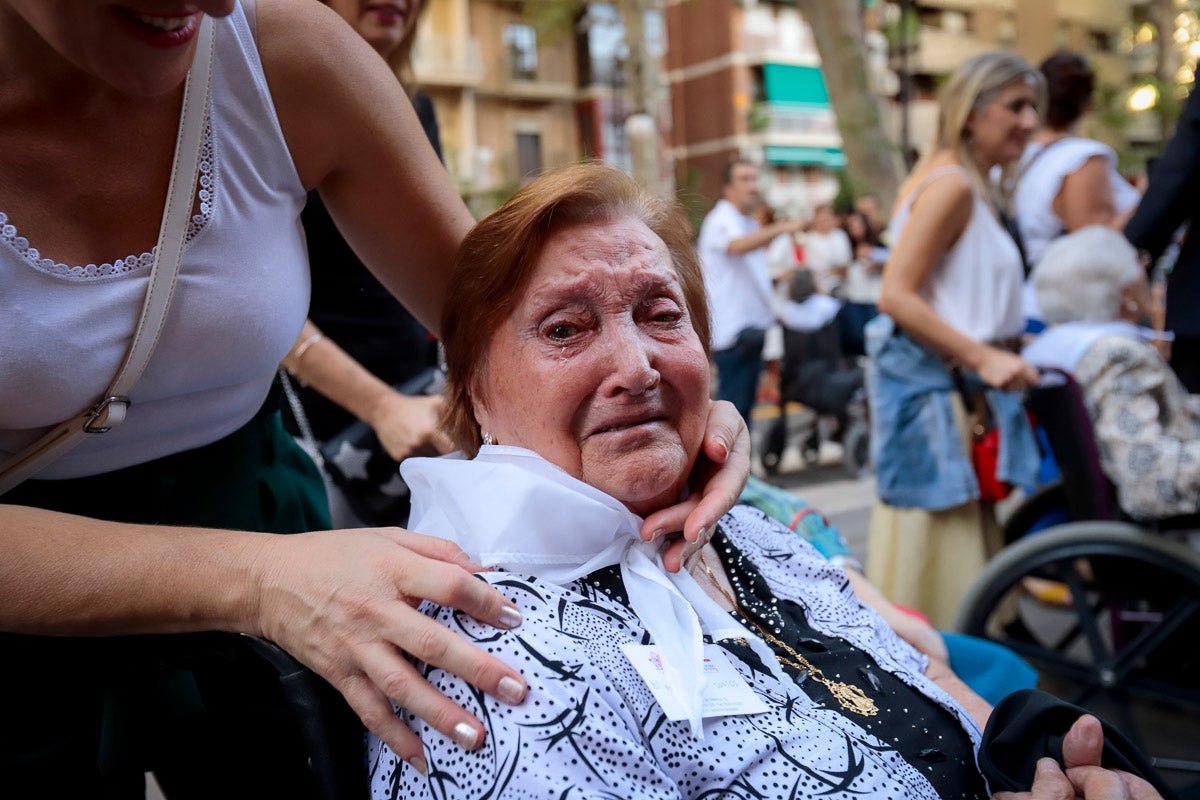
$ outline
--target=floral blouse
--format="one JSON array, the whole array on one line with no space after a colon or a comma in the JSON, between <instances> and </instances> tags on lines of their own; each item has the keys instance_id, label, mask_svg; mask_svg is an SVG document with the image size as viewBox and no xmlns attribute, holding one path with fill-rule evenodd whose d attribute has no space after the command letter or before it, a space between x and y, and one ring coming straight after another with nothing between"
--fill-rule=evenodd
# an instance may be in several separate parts
<instances>
[{"instance_id":1,"label":"floral blouse","mask_svg":"<svg viewBox=\"0 0 1200 800\"><path fill-rule=\"evenodd\" d=\"M1126 336L1103 336L1088 349L1073 371L1083 390L1098 442L1102 468L1117 488L1118 503L1125 512L1137 518L1152 519L1195 513L1200 509L1200 397L1190 395L1152 345Z\"/></svg>"},{"instance_id":2,"label":"floral blouse","mask_svg":"<svg viewBox=\"0 0 1200 800\"><path fill-rule=\"evenodd\" d=\"M801 609L814 635L832 637L865 654L913 700L894 708L882 699L877 717L857 717L839 710L815 681L765 670L747 647L724 647L735 670L768 708L762 713L705 718L703 739L693 738L686 721L670 721L618 645L647 643L647 635L622 595L621 583L597 572L566 587L502 572L482 576L521 607L525 622L515 631L498 631L451 609L426 603L421 610L521 670L529 685L528 699L519 707L506 706L446 672L417 665L431 683L485 722L486 741L478 751L466 752L403 710L396 711L423 740L429 777L423 777L372 735L367 741L373 798L688 798L823 797L936 798L932 767L900 753L899 735L919 738L931 762L943 760L942 751L961 754L952 768L970 776L963 787L979 785L973 757L981 732L966 712L923 674L928 660L898 638L876 614L857 601L844 574L803 541L755 509L737 507L723 519L714 544L751 562L758 581L775 593L763 605L790 604ZM869 674L840 675L840 679L865 686ZM954 796L979 796L982 792L963 790Z\"/></svg>"}]
</instances>

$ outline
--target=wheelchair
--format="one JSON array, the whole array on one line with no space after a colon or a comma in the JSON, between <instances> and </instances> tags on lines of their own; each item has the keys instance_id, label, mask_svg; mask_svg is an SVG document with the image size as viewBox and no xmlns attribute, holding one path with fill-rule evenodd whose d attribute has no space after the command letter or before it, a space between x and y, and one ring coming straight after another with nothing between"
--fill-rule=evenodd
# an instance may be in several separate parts
<instances>
[{"instance_id":1,"label":"wheelchair","mask_svg":"<svg viewBox=\"0 0 1200 800\"><path fill-rule=\"evenodd\" d=\"M1008 646L1036 667L1040 674L1039 687L1092 711L1118 727L1147 754L1182 798L1200 798L1200 619L1200 552L1173 537L1180 531L1200 529L1200 515L1149 523L1126 518L1117 506L1115 491L1101 470L1097 444L1080 387L1067 373L1048 373L1042 385L1030 391L1028 407L1043 428L1062 477L1033 494L1010 517L1004 529L1007 546L987 565L960 605L955 629ZM1049 518L1059 521L1035 532L1038 522Z\"/></svg>"},{"instance_id":2,"label":"wheelchair","mask_svg":"<svg viewBox=\"0 0 1200 800\"><path fill-rule=\"evenodd\" d=\"M838 320L834 319L816 331L800 331L783 328L784 354L781 366L779 413L763 436L761 463L767 475L777 474L785 450L791 441L798 441L804 465L811 466L818 461L824 428L831 427L834 439L843 446L842 466L848 475L857 478L869 465L869 416L863 369L843 356ZM798 403L811 413L804 417L804 424L793 426L788 407Z\"/></svg>"}]
</instances>

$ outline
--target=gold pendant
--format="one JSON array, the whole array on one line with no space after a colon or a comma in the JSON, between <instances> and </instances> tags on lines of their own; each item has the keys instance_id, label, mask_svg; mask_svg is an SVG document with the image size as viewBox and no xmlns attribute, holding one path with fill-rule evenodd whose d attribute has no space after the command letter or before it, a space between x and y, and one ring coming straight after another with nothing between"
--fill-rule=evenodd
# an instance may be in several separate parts
<instances>
[{"instance_id":1,"label":"gold pendant","mask_svg":"<svg viewBox=\"0 0 1200 800\"><path fill-rule=\"evenodd\" d=\"M869 697L858 687L844 683L830 681L826 685L835 698L845 708L855 713L865 716L875 716L878 712L878 708L873 700Z\"/></svg>"}]
</instances>

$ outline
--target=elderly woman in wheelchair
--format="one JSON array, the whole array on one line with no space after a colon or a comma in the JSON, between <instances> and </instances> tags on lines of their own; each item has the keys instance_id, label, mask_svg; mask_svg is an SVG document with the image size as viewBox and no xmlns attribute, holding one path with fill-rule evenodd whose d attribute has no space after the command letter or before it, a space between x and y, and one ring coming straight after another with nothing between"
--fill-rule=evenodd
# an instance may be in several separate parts
<instances>
[{"instance_id":1,"label":"elderly woman in wheelchair","mask_svg":"<svg viewBox=\"0 0 1200 800\"><path fill-rule=\"evenodd\" d=\"M1115 488L1119 507L1133 519L1152 520L1196 513L1200 508L1200 397L1189 395L1151 341L1158 334L1139 325L1149 317L1150 305L1146 276L1133 247L1118 233L1102 226L1091 226L1053 241L1033 273L1033 286L1050 328L1024 351L1027 360L1039 367L1060 369L1071 374L1080 385L1097 442L1102 469Z\"/></svg>"},{"instance_id":2,"label":"elderly woman in wheelchair","mask_svg":"<svg viewBox=\"0 0 1200 800\"><path fill-rule=\"evenodd\" d=\"M521 670L531 688L520 708L499 705L447 671L420 664L422 676L484 719L486 735L459 747L402 709L396 711L424 740L424 756L405 762L372 737L367 760L375 797L637 798L830 796L979 797L990 794L976 759L990 708L940 663L916 652L856 598L843 572L762 512L741 506L721 518L708 543L688 554L679 573L664 570L661 537L641 539L641 517L686 495L708 412L708 318L703 284L687 221L673 204L645 195L623 173L598 165L578 165L543 176L477 225L459 251L443 328L449 374L446 426L464 453L458 457L408 460L402 470L414 496L412 528L451 538L495 570L480 577L520 603L526 618L520 630L497 632L447 607L423 604L422 611ZM1095 721L1086 717L1069 735L1099 765ZM1020 789L1028 789L1034 771L1030 762Z\"/></svg>"},{"instance_id":3,"label":"elderly woman in wheelchair","mask_svg":"<svg viewBox=\"0 0 1200 800\"><path fill-rule=\"evenodd\" d=\"M1155 332L1139 326L1149 311L1145 274L1133 249L1119 233L1092 226L1055 240L1046 250L1033 273L1033 286L1051 327L1024 350L1026 360L1043 370L1043 384L1029 392L1029 407L1044 430L1062 478L1036 491L1009 519L1004 533L1010 544L988 566L964 599L956 626L963 632L992 639L1017 651L1041 671L1041 686L1119 721L1124 731L1150 753L1183 796L1200 797L1200 658L1194 642L1200 634L1200 554L1195 547L1200 501L1200 409L1154 347ZM1059 522L1033 535L1025 535L1055 514Z\"/></svg>"}]
</instances>

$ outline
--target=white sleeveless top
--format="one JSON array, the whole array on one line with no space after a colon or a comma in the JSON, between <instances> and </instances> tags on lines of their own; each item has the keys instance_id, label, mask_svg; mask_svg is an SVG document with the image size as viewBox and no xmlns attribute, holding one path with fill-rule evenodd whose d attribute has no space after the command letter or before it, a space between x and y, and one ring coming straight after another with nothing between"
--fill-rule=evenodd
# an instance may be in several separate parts
<instances>
[{"instance_id":1,"label":"white sleeveless top","mask_svg":"<svg viewBox=\"0 0 1200 800\"><path fill-rule=\"evenodd\" d=\"M1023 269L1019 251L1014 241L976 190L972 187L973 205L970 220L958 239L934 268L920 293L940 318L962 333L976 340L987 342L1019 335L1025 330L1021 296ZM958 165L947 165L932 170L926 178L903 202L889 225L889 241L896 242L910 215L912 205L917 196L936 179L952 172L968 173Z\"/></svg>"},{"instance_id":2,"label":"white sleeveless top","mask_svg":"<svg viewBox=\"0 0 1200 800\"><path fill-rule=\"evenodd\" d=\"M307 255L299 216L306 196L285 143L246 16L240 3L229 16L215 20L215 50L208 127L199 183L200 211L192 222L170 310L151 361L132 393L126 423L106 434L86 437L75 449L37 477L70 478L110 471L214 442L245 424L263 404L277 366L298 337L310 303ZM106 390L127 350L144 297L152 258L148 253L101 264L68 266L40 257L38 244L53 252L53 243L29 242L19 234L20 219L9 219L0 209L0 460L21 449L48 428L86 408Z\"/></svg>"},{"instance_id":3,"label":"white sleeveless top","mask_svg":"<svg viewBox=\"0 0 1200 800\"><path fill-rule=\"evenodd\" d=\"M1063 221L1053 211L1053 201L1060 191L1065 178L1082 168L1086 161L1095 156L1102 156L1106 161L1116 211L1118 215L1137 205L1141 194L1117 173L1117 158L1113 149L1098 141L1077 137L1069 137L1049 145L1033 143L1027 146L1021 160L1021 176L1014 195L1015 213L1029 263L1034 266L1050 242L1064 233Z\"/></svg>"}]
</instances>

